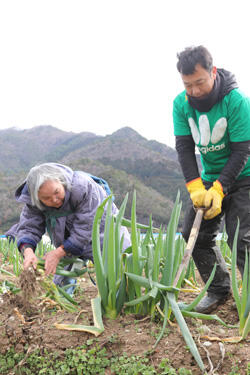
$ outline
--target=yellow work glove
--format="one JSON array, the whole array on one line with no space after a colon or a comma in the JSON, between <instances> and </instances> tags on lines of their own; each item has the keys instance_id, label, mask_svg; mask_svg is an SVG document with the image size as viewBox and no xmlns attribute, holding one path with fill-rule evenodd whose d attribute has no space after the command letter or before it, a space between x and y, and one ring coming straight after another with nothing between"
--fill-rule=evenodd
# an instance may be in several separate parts
<instances>
[{"instance_id":1,"label":"yellow work glove","mask_svg":"<svg viewBox=\"0 0 250 375\"><path fill-rule=\"evenodd\" d=\"M199 178L192 180L186 184L187 189L190 194L190 197L195 207L203 207L204 205L204 199L207 192L203 183L200 177Z\"/></svg>"},{"instance_id":2,"label":"yellow work glove","mask_svg":"<svg viewBox=\"0 0 250 375\"><path fill-rule=\"evenodd\" d=\"M213 184L213 186L208 190L204 200L205 209L206 208L208 209L205 211L204 218L209 220L215 217L219 214L221 213L222 201L225 195L224 196L223 189L221 184L217 179Z\"/></svg>"}]
</instances>

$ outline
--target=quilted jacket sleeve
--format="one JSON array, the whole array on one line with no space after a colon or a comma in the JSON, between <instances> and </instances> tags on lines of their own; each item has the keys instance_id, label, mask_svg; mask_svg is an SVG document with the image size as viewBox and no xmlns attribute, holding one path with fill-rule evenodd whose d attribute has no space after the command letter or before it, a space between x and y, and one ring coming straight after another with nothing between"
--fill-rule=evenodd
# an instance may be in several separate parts
<instances>
[{"instance_id":1,"label":"quilted jacket sleeve","mask_svg":"<svg viewBox=\"0 0 250 375\"><path fill-rule=\"evenodd\" d=\"M38 242L40 242L42 236L45 232L45 223L44 216L40 210L30 205L26 204L23 208L22 213L21 211L20 219L17 232L17 244L19 249L22 243L26 243L31 244L34 249L36 248Z\"/></svg>"}]
</instances>

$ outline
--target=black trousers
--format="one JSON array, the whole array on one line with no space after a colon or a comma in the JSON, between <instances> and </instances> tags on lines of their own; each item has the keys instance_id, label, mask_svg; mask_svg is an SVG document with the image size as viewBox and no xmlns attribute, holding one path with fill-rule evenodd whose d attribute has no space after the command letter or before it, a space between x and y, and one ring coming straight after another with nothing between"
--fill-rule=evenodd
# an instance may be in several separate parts
<instances>
[{"instance_id":1,"label":"black trousers","mask_svg":"<svg viewBox=\"0 0 250 375\"><path fill-rule=\"evenodd\" d=\"M229 292L231 287L230 276L223 258L218 247L216 245L216 237L220 230L223 217L225 217L225 221L228 238L228 246L232 249L234 237L238 220L240 221L240 225L237 246L237 265L242 276L243 276L246 248L249 255L250 243L250 176L236 182L231 190L223 199L222 210L221 214L210 220L202 220L200 229L193 253L193 258L199 272L204 282L207 281L212 271L214 264L217 263L215 276L207 291L215 294L222 295ZM187 210L184 221L183 236L186 241L188 240L195 216L195 211L190 201L190 206ZM203 181L207 189L213 184L209 182Z\"/></svg>"}]
</instances>

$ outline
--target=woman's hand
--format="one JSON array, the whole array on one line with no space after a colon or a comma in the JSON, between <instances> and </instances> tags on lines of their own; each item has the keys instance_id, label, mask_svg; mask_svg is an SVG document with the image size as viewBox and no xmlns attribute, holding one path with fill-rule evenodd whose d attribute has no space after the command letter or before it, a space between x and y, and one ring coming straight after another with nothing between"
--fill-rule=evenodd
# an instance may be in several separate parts
<instances>
[{"instance_id":1,"label":"woman's hand","mask_svg":"<svg viewBox=\"0 0 250 375\"><path fill-rule=\"evenodd\" d=\"M32 248L27 248L29 247L25 248L23 255L24 255L24 261L23 266L25 271L26 270L31 266L35 269L36 269L38 261L38 259L35 254Z\"/></svg>"},{"instance_id":2,"label":"woman's hand","mask_svg":"<svg viewBox=\"0 0 250 375\"><path fill-rule=\"evenodd\" d=\"M45 273L48 277L49 274L53 274L54 275L56 271L56 268L61 258L65 256L66 254L62 246L59 247L45 254L44 258L45 260Z\"/></svg>"}]
</instances>

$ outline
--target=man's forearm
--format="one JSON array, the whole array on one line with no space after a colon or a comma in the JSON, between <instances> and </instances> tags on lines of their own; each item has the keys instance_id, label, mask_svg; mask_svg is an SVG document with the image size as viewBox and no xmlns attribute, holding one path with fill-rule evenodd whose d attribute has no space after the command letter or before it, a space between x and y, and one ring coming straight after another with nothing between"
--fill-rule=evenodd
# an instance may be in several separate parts
<instances>
[{"instance_id":1,"label":"man's forearm","mask_svg":"<svg viewBox=\"0 0 250 375\"><path fill-rule=\"evenodd\" d=\"M250 140L245 142L232 142L230 144L232 152L227 162L222 170L218 180L221 184L223 188L223 193L227 193L231 186L235 181L241 172L244 168L247 162L250 155Z\"/></svg>"},{"instance_id":2,"label":"man's forearm","mask_svg":"<svg viewBox=\"0 0 250 375\"><path fill-rule=\"evenodd\" d=\"M199 171L196 159L195 150L195 145L192 136L176 136L176 149L178 154L178 158L186 183L187 183L199 177L200 177Z\"/></svg>"}]
</instances>

